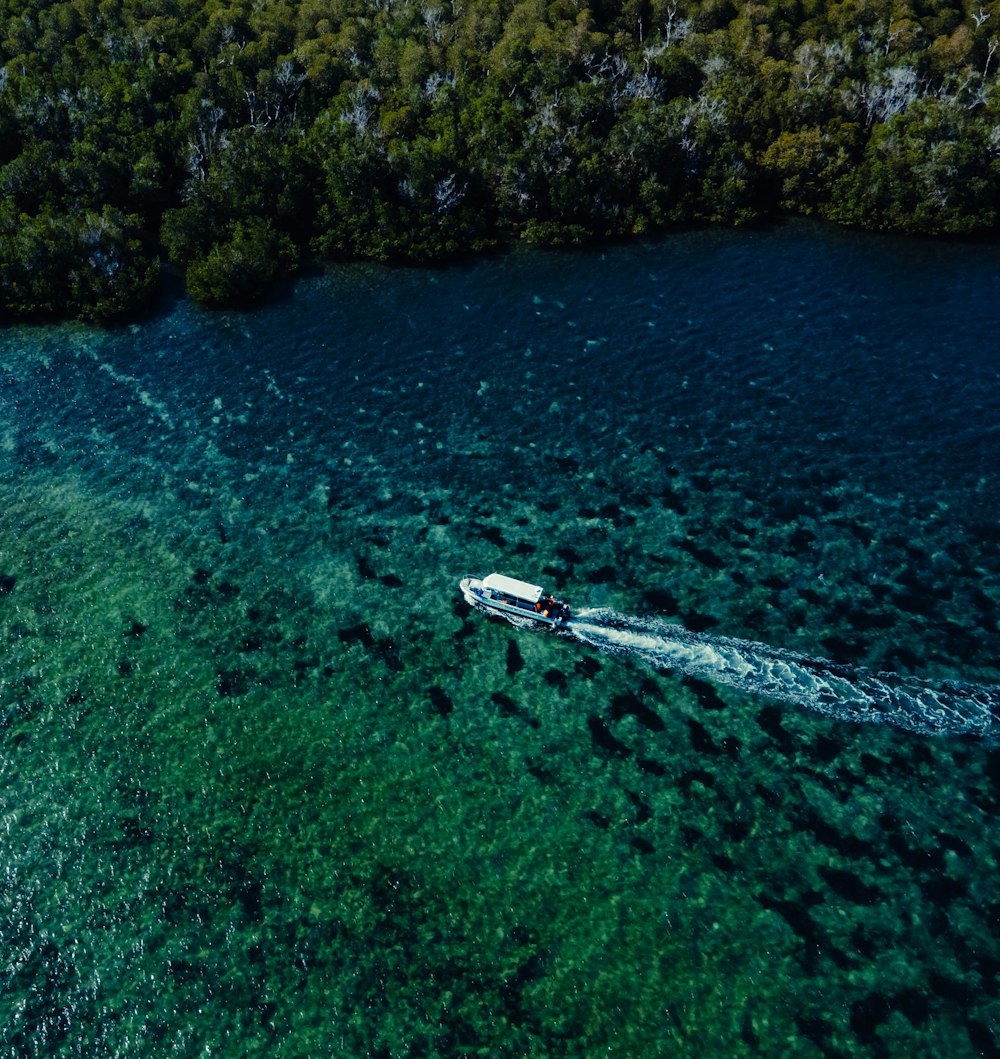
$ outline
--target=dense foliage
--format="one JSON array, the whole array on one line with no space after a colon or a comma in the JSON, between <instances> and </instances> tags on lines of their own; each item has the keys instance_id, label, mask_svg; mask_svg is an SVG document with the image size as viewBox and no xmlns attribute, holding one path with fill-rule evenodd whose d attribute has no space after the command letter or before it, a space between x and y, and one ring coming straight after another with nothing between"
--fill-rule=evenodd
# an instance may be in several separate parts
<instances>
[{"instance_id":1,"label":"dense foliage","mask_svg":"<svg viewBox=\"0 0 1000 1059\"><path fill-rule=\"evenodd\" d=\"M184 270L190 294L209 304L229 304L255 297L308 253L424 262L487 246L507 233L550 246L627 235L701 219L739 224L776 210L812 213L848 224L930 234L996 232L1000 183L1000 0L963 7L967 0L614 0L351 0L0 0L0 304L9 315L72 314L102 319L131 311L151 295L162 257Z\"/></svg>"}]
</instances>

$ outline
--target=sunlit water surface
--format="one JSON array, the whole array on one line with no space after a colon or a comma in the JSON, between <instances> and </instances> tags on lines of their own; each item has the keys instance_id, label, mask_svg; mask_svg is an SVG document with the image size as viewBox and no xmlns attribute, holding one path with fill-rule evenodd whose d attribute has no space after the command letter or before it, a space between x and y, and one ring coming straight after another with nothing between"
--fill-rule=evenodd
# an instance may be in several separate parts
<instances>
[{"instance_id":1,"label":"sunlit water surface","mask_svg":"<svg viewBox=\"0 0 1000 1059\"><path fill-rule=\"evenodd\" d=\"M574 257L523 252L433 273L349 266L302 282L253 315L207 315L182 302L146 324L105 334L70 326L7 330L0 337L0 835L0 1055L15 1057L351 1057L973 1056L997 1051L1000 752L995 741L1000 548L998 489L1000 254L995 249L895 241L796 225L765 233L701 232ZM545 584L607 621L587 642L513 627L470 610L457 591L460 576L496 570ZM930 698L894 714L888 688L930 686L958 696L958 722L943 723ZM837 693L862 688L871 709L825 709L817 674Z\"/></svg>"}]
</instances>

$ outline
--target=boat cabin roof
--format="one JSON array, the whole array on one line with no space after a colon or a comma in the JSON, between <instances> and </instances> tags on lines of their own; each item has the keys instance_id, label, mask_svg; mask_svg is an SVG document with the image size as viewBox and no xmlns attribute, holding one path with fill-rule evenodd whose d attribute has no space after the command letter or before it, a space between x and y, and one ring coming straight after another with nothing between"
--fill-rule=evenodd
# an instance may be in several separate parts
<instances>
[{"instance_id":1,"label":"boat cabin roof","mask_svg":"<svg viewBox=\"0 0 1000 1059\"><path fill-rule=\"evenodd\" d=\"M497 573L491 573L481 581L485 588L492 589L536 603L540 600L543 594L544 588Z\"/></svg>"}]
</instances>

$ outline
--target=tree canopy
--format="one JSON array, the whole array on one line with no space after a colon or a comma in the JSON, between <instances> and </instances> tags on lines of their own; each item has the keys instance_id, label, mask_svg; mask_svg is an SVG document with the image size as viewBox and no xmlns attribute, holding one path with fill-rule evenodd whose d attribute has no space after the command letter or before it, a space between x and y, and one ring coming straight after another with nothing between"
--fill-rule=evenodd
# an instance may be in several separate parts
<instances>
[{"instance_id":1,"label":"tree canopy","mask_svg":"<svg viewBox=\"0 0 1000 1059\"><path fill-rule=\"evenodd\" d=\"M206 304L235 304L259 297L274 279L293 272L305 255L429 263L515 237L552 246L628 236L693 222L745 223L777 211L811 214L854 226L934 235L996 233L1000 182L1000 0L980 5L960 0L618 0L160 0L0 0L0 310L9 316L70 315L103 320L135 311L150 298L163 260L184 272L190 294Z\"/></svg>"}]
</instances>

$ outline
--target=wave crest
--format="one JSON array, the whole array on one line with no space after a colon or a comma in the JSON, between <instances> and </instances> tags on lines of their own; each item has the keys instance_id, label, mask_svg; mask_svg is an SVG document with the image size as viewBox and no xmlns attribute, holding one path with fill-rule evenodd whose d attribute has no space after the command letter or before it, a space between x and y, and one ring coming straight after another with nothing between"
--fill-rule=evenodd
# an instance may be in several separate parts
<instances>
[{"instance_id":1,"label":"wave crest","mask_svg":"<svg viewBox=\"0 0 1000 1059\"><path fill-rule=\"evenodd\" d=\"M605 652L636 657L657 668L666 668L748 692L803 706L842 720L888 724L920 734L959 734L988 735L1000 719L1000 688L952 680L934 681L890 673L870 671L745 640L695 632L659 619L626 616L607 608L582 611L571 625L575 637Z\"/></svg>"}]
</instances>

